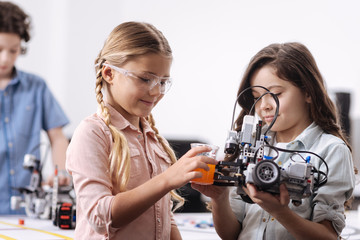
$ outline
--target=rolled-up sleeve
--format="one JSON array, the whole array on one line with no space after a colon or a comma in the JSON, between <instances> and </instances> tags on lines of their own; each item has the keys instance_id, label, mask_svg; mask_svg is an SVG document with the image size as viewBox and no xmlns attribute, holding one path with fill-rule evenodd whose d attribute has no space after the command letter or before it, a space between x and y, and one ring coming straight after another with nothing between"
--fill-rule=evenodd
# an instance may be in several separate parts
<instances>
[{"instance_id":1,"label":"rolled-up sleeve","mask_svg":"<svg viewBox=\"0 0 360 240\"><path fill-rule=\"evenodd\" d=\"M331 221L335 230L336 230L339 235L345 226L344 202L351 197L355 184L355 178L352 157L350 151L345 144L341 143L342 144L337 143L327 148L327 152L324 154L326 163L327 163L329 171L327 177L327 183L318 189L317 193L313 200L313 222L319 222L325 220ZM326 172L325 165L320 163L320 171Z\"/></svg>"}]
</instances>

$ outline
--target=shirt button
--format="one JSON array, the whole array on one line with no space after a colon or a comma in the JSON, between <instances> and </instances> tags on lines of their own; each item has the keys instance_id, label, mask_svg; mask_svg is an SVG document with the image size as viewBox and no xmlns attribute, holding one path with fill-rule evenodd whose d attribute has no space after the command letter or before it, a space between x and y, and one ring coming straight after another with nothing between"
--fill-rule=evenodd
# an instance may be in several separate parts
<instances>
[{"instance_id":1,"label":"shirt button","mask_svg":"<svg viewBox=\"0 0 360 240\"><path fill-rule=\"evenodd\" d=\"M6 124L7 123L9 122L9 118L7 117L6 116L4 120Z\"/></svg>"},{"instance_id":2,"label":"shirt button","mask_svg":"<svg viewBox=\"0 0 360 240\"><path fill-rule=\"evenodd\" d=\"M266 222L266 218L263 218L262 221L265 222Z\"/></svg>"},{"instance_id":3,"label":"shirt button","mask_svg":"<svg viewBox=\"0 0 360 240\"><path fill-rule=\"evenodd\" d=\"M140 139L141 139L141 135L138 135L137 138Z\"/></svg>"},{"instance_id":4,"label":"shirt button","mask_svg":"<svg viewBox=\"0 0 360 240\"><path fill-rule=\"evenodd\" d=\"M157 222L160 223L160 218L157 218Z\"/></svg>"},{"instance_id":5,"label":"shirt button","mask_svg":"<svg viewBox=\"0 0 360 240\"><path fill-rule=\"evenodd\" d=\"M15 173L15 172L12 168L10 171L10 175L14 175Z\"/></svg>"},{"instance_id":6,"label":"shirt button","mask_svg":"<svg viewBox=\"0 0 360 240\"><path fill-rule=\"evenodd\" d=\"M12 148L13 144L12 142L9 142L8 145L9 148Z\"/></svg>"}]
</instances>

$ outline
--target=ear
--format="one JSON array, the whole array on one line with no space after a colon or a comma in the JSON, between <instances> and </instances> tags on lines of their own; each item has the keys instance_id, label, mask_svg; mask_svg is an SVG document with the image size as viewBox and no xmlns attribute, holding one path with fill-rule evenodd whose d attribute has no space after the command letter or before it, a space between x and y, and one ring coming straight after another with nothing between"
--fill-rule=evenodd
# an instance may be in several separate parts
<instances>
[{"instance_id":1,"label":"ear","mask_svg":"<svg viewBox=\"0 0 360 240\"><path fill-rule=\"evenodd\" d=\"M309 105L312 101L311 97L306 91L305 95L305 99L306 103L309 103Z\"/></svg>"},{"instance_id":2,"label":"ear","mask_svg":"<svg viewBox=\"0 0 360 240\"><path fill-rule=\"evenodd\" d=\"M111 68L107 66L103 66L102 71L101 71L103 79L109 84L111 85L113 84L114 76L113 72Z\"/></svg>"}]
</instances>

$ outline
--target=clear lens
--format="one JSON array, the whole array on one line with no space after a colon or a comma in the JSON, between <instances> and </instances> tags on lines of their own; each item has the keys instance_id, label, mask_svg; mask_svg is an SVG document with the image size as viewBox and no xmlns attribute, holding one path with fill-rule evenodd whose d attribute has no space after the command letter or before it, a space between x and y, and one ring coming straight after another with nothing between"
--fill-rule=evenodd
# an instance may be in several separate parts
<instances>
[{"instance_id":1,"label":"clear lens","mask_svg":"<svg viewBox=\"0 0 360 240\"><path fill-rule=\"evenodd\" d=\"M150 90L158 86L160 87L160 91L163 95L164 94L169 90L172 84L171 78L167 77L159 77L153 74L133 71L129 72L128 72L127 76L134 80L138 86L145 90Z\"/></svg>"},{"instance_id":2,"label":"clear lens","mask_svg":"<svg viewBox=\"0 0 360 240\"><path fill-rule=\"evenodd\" d=\"M156 75L149 73L140 72L134 71L130 71L108 64L103 64L106 66L110 67L115 70L123 74L127 77L133 80L136 85L144 91L148 91L154 88L155 86L159 85L161 94L163 94L167 93L170 88L172 84L172 79L169 77L160 77Z\"/></svg>"}]
</instances>

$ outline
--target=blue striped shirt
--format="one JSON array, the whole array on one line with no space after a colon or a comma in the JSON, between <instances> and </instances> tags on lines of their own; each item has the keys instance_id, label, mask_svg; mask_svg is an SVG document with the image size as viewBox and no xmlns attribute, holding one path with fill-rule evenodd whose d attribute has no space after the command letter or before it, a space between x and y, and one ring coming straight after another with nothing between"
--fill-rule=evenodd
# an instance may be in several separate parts
<instances>
[{"instance_id":1,"label":"blue striped shirt","mask_svg":"<svg viewBox=\"0 0 360 240\"><path fill-rule=\"evenodd\" d=\"M349 149L343 141L333 135L324 133L322 129L313 122L293 141L285 145L286 149L311 151L321 156L326 162L329 169L327 182L308 198L302 199L301 206L296 206L290 201L289 205L290 209L302 217L314 222L319 222L325 220L331 221L334 228L339 235L345 226L344 202L351 197L355 184L355 177L351 153ZM242 223L242 230L238 239L260 240L281 239L295 239L276 219L256 204L248 204L242 201L234 188L230 195L230 200L231 206L240 223ZM320 171L326 172L325 164L319 159L308 154L304 154L304 158L309 155L313 166ZM286 167L291 161L288 153L281 153L275 161L280 165Z\"/></svg>"}]
</instances>

